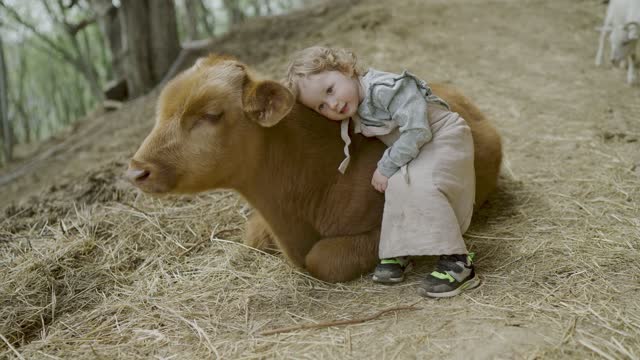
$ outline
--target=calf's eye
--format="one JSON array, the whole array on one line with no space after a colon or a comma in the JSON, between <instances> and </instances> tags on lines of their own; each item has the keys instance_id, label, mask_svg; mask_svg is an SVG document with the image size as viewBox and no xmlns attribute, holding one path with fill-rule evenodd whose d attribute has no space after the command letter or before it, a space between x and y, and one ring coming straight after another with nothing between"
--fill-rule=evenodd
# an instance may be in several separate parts
<instances>
[{"instance_id":1,"label":"calf's eye","mask_svg":"<svg viewBox=\"0 0 640 360\"><path fill-rule=\"evenodd\" d=\"M199 115L192 121L189 130L193 130L202 126L209 126L218 124L221 120L223 116L223 113L205 113L200 115Z\"/></svg>"},{"instance_id":2,"label":"calf's eye","mask_svg":"<svg viewBox=\"0 0 640 360\"><path fill-rule=\"evenodd\" d=\"M214 114L212 113L207 113L202 115L201 120L205 121L212 124L215 124L220 121L223 115L223 113Z\"/></svg>"}]
</instances>

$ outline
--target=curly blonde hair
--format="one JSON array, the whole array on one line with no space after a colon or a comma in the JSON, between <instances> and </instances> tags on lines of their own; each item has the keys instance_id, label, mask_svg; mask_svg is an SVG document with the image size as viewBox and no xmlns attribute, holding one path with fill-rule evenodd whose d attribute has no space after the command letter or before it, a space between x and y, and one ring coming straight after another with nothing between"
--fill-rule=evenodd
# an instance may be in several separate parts
<instances>
[{"instance_id":1,"label":"curly blonde hair","mask_svg":"<svg viewBox=\"0 0 640 360\"><path fill-rule=\"evenodd\" d=\"M338 48L333 48L318 46L314 46L296 52L288 66L286 77L282 83L298 98L299 93L298 86L299 79L325 71L339 71L348 76L359 76L361 72L357 64L357 59L354 53L348 49Z\"/></svg>"}]
</instances>

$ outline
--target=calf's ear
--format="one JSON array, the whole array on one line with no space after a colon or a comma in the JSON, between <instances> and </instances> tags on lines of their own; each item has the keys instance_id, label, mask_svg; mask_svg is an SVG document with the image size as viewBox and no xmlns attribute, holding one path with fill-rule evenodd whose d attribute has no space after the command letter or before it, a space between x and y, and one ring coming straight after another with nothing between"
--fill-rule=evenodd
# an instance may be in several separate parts
<instances>
[{"instance_id":1,"label":"calf's ear","mask_svg":"<svg viewBox=\"0 0 640 360\"><path fill-rule=\"evenodd\" d=\"M277 82L269 80L263 81L250 81L245 85L243 93L243 103L244 111L248 117L262 126L266 127L270 127L275 125L290 112L295 102L293 94L285 87Z\"/></svg>"}]
</instances>

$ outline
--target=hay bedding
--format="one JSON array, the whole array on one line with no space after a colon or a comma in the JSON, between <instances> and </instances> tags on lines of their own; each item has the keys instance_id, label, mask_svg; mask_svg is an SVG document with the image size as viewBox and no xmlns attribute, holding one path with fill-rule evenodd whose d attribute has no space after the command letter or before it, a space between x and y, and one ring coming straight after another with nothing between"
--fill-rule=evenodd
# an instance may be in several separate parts
<instances>
[{"instance_id":1,"label":"hay bedding","mask_svg":"<svg viewBox=\"0 0 640 360\"><path fill-rule=\"evenodd\" d=\"M597 35L593 30L605 10L599 1L403 1L391 11L373 1L351 2L353 8L316 7L279 22L282 26L315 21L317 31L286 32L287 41L277 40L268 47L247 49L237 43L242 31L217 45L271 74L281 73L288 52L321 41L354 48L374 66L397 71L399 64L429 75L428 80L450 81L476 100L497 124L504 137L506 158L500 189L476 216L468 235L468 245L480 255L476 264L484 282L479 289L449 300L423 300L415 294L414 286L432 265L433 259L422 259L404 284L387 288L364 279L344 284L325 284L289 266L280 256L262 253L239 244L246 213L244 202L234 194L225 192L156 199L141 195L119 180L119 172L150 126L127 127L132 117L142 123L151 116L154 96L126 107L121 115L111 117L93 137L81 141L96 143L81 155L72 152L38 168L38 176L52 181L46 192L6 208L0 220L0 358L146 358L426 358L580 358L635 359L640 357L639 250L640 245L639 188L640 90L624 87L624 72L592 67ZM362 323L293 331L275 335L260 335L266 331L291 326L367 318L386 308L415 304L416 310L390 312ZM0 191L42 187L32 176ZM253 40L261 22L248 26L246 36ZM5 198L18 198L15 192Z\"/></svg>"}]
</instances>

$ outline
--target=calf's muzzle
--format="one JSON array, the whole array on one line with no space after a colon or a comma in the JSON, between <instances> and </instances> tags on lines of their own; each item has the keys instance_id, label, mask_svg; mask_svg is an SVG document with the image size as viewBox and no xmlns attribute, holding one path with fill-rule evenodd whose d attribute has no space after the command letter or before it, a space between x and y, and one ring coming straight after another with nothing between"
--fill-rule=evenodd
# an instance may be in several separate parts
<instances>
[{"instance_id":1,"label":"calf's muzzle","mask_svg":"<svg viewBox=\"0 0 640 360\"><path fill-rule=\"evenodd\" d=\"M158 166L148 162L144 162L132 159L125 174L125 178L134 185L145 192L156 193L163 193L171 190L175 177L171 176L172 172L168 171Z\"/></svg>"}]
</instances>

